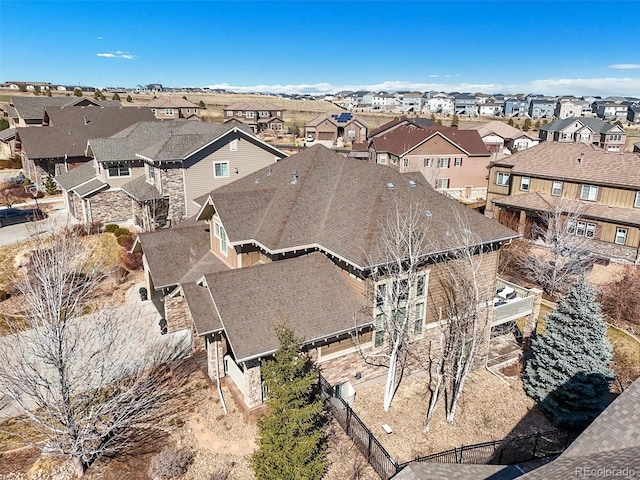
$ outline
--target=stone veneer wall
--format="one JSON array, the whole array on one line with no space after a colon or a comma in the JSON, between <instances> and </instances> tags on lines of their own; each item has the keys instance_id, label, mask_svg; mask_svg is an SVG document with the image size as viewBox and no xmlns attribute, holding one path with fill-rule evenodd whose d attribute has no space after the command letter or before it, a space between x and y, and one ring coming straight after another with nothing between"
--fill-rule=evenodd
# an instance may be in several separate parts
<instances>
[{"instance_id":1,"label":"stone veneer wall","mask_svg":"<svg viewBox=\"0 0 640 480\"><path fill-rule=\"evenodd\" d=\"M90 197L91 218L93 222L102 222L106 223L116 221L132 219L132 201L125 193L120 190L108 190L96 194Z\"/></svg>"},{"instance_id":2,"label":"stone veneer wall","mask_svg":"<svg viewBox=\"0 0 640 480\"><path fill-rule=\"evenodd\" d=\"M166 320L168 333L172 333L176 331L190 328L191 323L191 318L185 297L180 296L170 297L166 296L164 300Z\"/></svg>"},{"instance_id":3,"label":"stone veneer wall","mask_svg":"<svg viewBox=\"0 0 640 480\"><path fill-rule=\"evenodd\" d=\"M83 215L82 203L82 199L78 195L72 194L71 197L71 203L70 207L74 210L71 213L75 218L81 221L85 222L86 220Z\"/></svg>"},{"instance_id":4,"label":"stone veneer wall","mask_svg":"<svg viewBox=\"0 0 640 480\"><path fill-rule=\"evenodd\" d=\"M181 168L170 168L161 170L161 193L169 198L168 219L174 224L184 219L186 215L186 211L183 175Z\"/></svg>"},{"instance_id":5,"label":"stone veneer wall","mask_svg":"<svg viewBox=\"0 0 640 480\"><path fill-rule=\"evenodd\" d=\"M225 340L221 333L218 333L207 336L207 359L208 375L211 379L215 379L216 375L216 348L218 352L218 370L221 378L225 376L224 369L224 359L227 349Z\"/></svg>"},{"instance_id":6,"label":"stone veneer wall","mask_svg":"<svg viewBox=\"0 0 640 480\"><path fill-rule=\"evenodd\" d=\"M254 360L247 363L247 367L244 371L245 382L248 390L247 395L245 395L245 403L249 409L263 405L262 384L260 364L258 360Z\"/></svg>"}]
</instances>

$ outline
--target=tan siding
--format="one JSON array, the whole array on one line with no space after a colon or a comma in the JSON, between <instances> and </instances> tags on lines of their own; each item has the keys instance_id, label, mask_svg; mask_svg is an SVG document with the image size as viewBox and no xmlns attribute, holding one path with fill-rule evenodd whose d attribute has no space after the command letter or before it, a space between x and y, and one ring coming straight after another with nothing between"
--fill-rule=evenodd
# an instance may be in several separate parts
<instances>
[{"instance_id":1,"label":"tan siding","mask_svg":"<svg viewBox=\"0 0 640 480\"><path fill-rule=\"evenodd\" d=\"M606 204L614 206L625 207L631 208L634 206L635 196L636 191L626 190L607 187L602 188L602 195L599 201Z\"/></svg>"},{"instance_id":2,"label":"tan siding","mask_svg":"<svg viewBox=\"0 0 640 480\"><path fill-rule=\"evenodd\" d=\"M145 170L143 166L138 167L131 167L131 175L126 177L108 177L108 171L106 167L103 170L101 178L113 188L118 188L134 179L139 177L145 174Z\"/></svg>"},{"instance_id":3,"label":"tan siding","mask_svg":"<svg viewBox=\"0 0 640 480\"><path fill-rule=\"evenodd\" d=\"M213 190L267 166L275 162L275 155L259 146L243 138L237 141L237 151L230 151L229 143L233 137L227 136L224 141L213 145L197 157L195 157L185 164L185 176L188 217L193 215L199 210L192 200ZM229 177L214 178L214 162L229 161ZM238 173L234 173L237 167Z\"/></svg>"}]
</instances>

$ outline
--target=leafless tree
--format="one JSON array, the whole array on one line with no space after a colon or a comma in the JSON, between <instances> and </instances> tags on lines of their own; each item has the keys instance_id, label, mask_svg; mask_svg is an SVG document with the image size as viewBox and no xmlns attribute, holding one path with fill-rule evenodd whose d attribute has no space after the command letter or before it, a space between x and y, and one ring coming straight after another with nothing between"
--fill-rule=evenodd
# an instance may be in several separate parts
<instances>
[{"instance_id":1,"label":"leafless tree","mask_svg":"<svg viewBox=\"0 0 640 480\"><path fill-rule=\"evenodd\" d=\"M437 267L432 272L434 288L430 289L430 304L440 326L438 346L430 351L430 398L423 428L426 433L440 398L444 395L446 420L450 423L454 422L456 408L467 378L486 343L488 336L494 285L486 274L484 248L472 231L467 217L456 209L451 217L456 221L447 230L445 242L448 247L438 259Z\"/></svg>"},{"instance_id":2,"label":"leafless tree","mask_svg":"<svg viewBox=\"0 0 640 480\"><path fill-rule=\"evenodd\" d=\"M585 209L584 204L570 199L558 198L550 207L548 211L542 213L540 221L532 226L532 236L542 242L544 248L538 249L532 249L525 259L524 266L530 280L538 284L548 295L553 296L560 292L564 292L582 275L594 264L594 257L589 250L589 242L595 235L595 224L584 221L583 216Z\"/></svg>"},{"instance_id":3,"label":"leafless tree","mask_svg":"<svg viewBox=\"0 0 640 480\"><path fill-rule=\"evenodd\" d=\"M417 203L409 205L397 205L390 213L383 231L379 255L382 262L374 271L371 278L375 291L373 318L375 326L374 343L381 345L363 354L366 362L388 368L384 392L384 410L388 410L402 378L409 352L409 344L412 334L410 326L415 318L420 299L426 290L424 266L429 246L429 218L425 216L425 209Z\"/></svg>"},{"instance_id":4,"label":"leafless tree","mask_svg":"<svg viewBox=\"0 0 640 480\"><path fill-rule=\"evenodd\" d=\"M13 325L13 333L0 341L0 397L4 396L6 401L0 416L16 416L17 422L29 425L45 442L35 445L61 454L73 460L77 476L81 476L96 459L128 448L150 431L161 416L167 413L176 384L171 377L167 365L183 354L186 342L160 337L156 329L140 324L140 319L123 307L100 306L95 299L100 283L110 274L93 255L93 237L82 238L66 233L39 237L27 263L14 281L24 307L26 325Z\"/></svg>"}]
</instances>

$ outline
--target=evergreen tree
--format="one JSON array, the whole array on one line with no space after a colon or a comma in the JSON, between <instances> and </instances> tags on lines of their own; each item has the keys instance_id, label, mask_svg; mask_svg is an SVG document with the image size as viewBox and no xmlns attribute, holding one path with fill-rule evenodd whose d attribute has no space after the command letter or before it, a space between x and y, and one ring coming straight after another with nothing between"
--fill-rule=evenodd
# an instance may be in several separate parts
<instances>
[{"instance_id":1,"label":"evergreen tree","mask_svg":"<svg viewBox=\"0 0 640 480\"><path fill-rule=\"evenodd\" d=\"M205 103L202 99L201 101L200 99L199 106L201 109L205 109L206 107Z\"/></svg>"},{"instance_id":2,"label":"evergreen tree","mask_svg":"<svg viewBox=\"0 0 640 480\"><path fill-rule=\"evenodd\" d=\"M524 123L522 129L523 131L528 132L531 128L531 120L528 118L527 117L524 121Z\"/></svg>"},{"instance_id":3,"label":"evergreen tree","mask_svg":"<svg viewBox=\"0 0 640 480\"><path fill-rule=\"evenodd\" d=\"M293 331L285 325L277 325L275 329L280 346L276 352L274 360L263 362L261 366L262 375L268 391L267 404L271 412L258 420L259 447L252 457L252 464L258 480L310 480L321 479L325 471L326 438L324 431L325 419L322 402L315 394L316 370L309 357L300 353L301 340L296 338Z\"/></svg>"},{"instance_id":4,"label":"evergreen tree","mask_svg":"<svg viewBox=\"0 0 640 480\"><path fill-rule=\"evenodd\" d=\"M457 126L459 123L459 119L458 115L454 114L452 117L451 125L453 126L453 125Z\"/></svg>"},{"instance_id":5,"label":"evergreen tree","mask_svg":"<svg viewBox=\"0 0 640 480\"><path fill-rule=\"evenodd\" d=\"M514 126L514 122L513 118L509 118L509 119L507 123L508 125L513 126Z\"/></svg>"},{"instance_id":6,"label":"evergreen tree","mask_svg":"<svg viewBox=\"0 0 640 480\"><path fill-rule=\"evenodd\" d=\"M77 87L75 89L74 87L73 95L77 97L81 97L83 96L83 92L81 88Z\"/></svg>"},{"instance_id":7,"label":"evergreen tree","mask_svg":"<svg viewBox=\"0 0 640 480\"><path fill-rule=\"evenodd\" d=\"M120 95L119 97L118 93L114 93L113 97L112 95L112 100L115 101L120 101Z\"/></svg>"},{"instance_id":8,"label":"evergreen tree","mask_svg":"<svg viewBox=\"0 0 640 480\"><path fill-rule=\"evenodd\" d=\"M127 95L126 100L126 102L131 103L133 102L133 97L132 99L131 95Z\"/></svg>"},{"instance_id":9,"label":"evergreen tree","mask_svg":"<svg viewBox=\"0 0 640 480\"><path fill-rule=\"evenodd\" d=\"M55 182L53 177L49 174L44 185L45 185L45 189L47 194L50 195L55 195L59 193L60 193L58 186Z\"/></svg>"},{"instance_id":10,"label":"evergreen tree","mask_svg":"<svg viewBox=\"0 0 640 480\"><path fill-rule=\"evenodd\" d=\"M569 428L585 426L605 408L612 373L609 367L612 357L612 348L606 337L606 329L600 306L595 299L595 292L583 276L558 303L557 308L545 318L545 332L534 339L531 346L532 356L527 362L524 374L524 387L527 394L539 403L542 408L556 425Z\"/></svg>"}]
</instances>

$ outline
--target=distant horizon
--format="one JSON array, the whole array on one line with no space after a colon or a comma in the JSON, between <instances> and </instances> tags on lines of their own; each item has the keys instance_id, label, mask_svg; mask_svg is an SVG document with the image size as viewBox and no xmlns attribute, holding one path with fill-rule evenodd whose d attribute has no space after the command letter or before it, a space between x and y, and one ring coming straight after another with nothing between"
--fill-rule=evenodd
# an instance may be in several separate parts
<instances>
[{"instance_id":1,"label":"distant horizon","mask_svg":"<svg viewBox=\"0 0 640 480\"><path fill-rule=\"evenodd\" d=\"M346 90L476 92L508 95L533 93L551 96L640 96L640 31L637 24L640 8L639 1L596 2L554 1L431 1L353 1L348 3L329 1L143 1L36 0L3 2L0 20L0 79L50 82L55 84L134 88L139 84L159 83L170 88L208 87L240 93L299 94L321 95Z\"/></svg>"}]
</instances>

